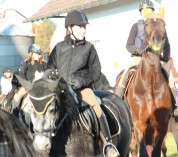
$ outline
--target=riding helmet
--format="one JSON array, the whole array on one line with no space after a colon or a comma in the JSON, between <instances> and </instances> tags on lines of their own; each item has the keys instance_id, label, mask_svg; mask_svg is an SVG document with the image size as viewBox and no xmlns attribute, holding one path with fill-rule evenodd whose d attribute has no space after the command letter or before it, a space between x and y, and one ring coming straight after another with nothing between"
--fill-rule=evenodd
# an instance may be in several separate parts
<instances>
[{"instance_id":1,"label":"riding helmet","mask_svg":"<svg viewBox=\"0 0 178 157\"><path fill-rule=\"evenodd\" d=\"M8 67L4 67L3 69L3 73L10 72L11 74L11 69Z\"/></svg>"},{"instance_id":2,"label":"riding helmet","mask_svg":"<svg viewBox=\"0 0 178 157\"><path fill-rule=\"evenodd\" d=\"M143 8L145 4L147 9L148 8L149 8L153 10L154 12L155 8L155 7L152 1L148 0L143 0L140 2L139 9L140 13Z\"/></svg>"},{"instance_id":3,"label":"riding helmet","mask_svg":"<svg viewBox=\"0 0 178 157\"><path fill-rule=\"evenodd\" d=\"M41 54L42 52L42 50L40 46L36 44L33 44L29 46L28 53L33 52L34 53Z\"/></svg>"},{"instance_id":4,"label":"riding helmet","mask_svg":"<svg viewBox=\"0 0 178 157\"><path fill-rule=\"evenodd\" d=\"M69 12L66 17L65 22L65 28L69 27L67 26L76 25L85 25L89 23L86 15L82 11L76 10L72 10L74 11Z\"/></svg>"}]
</instances>

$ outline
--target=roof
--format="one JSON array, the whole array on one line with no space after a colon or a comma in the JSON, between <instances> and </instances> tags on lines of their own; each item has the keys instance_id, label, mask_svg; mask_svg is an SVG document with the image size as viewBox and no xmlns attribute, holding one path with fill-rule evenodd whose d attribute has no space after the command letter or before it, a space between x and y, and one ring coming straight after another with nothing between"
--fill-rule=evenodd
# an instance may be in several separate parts
<instances>
[{"instance_id":1,"label":"roof","mask_svg":"<svg viewBox=\"0 0 178 157\"><path fill-rule=\"evenodd\" d=\"M49 18L60 17L64 17L61 14L67 13L73 9L77 9L82 10L91 8L99 6L113 2L117 1L121 1L119 0L50 0L47 4L42 7L39 11L34 14L28 19L24 22L31 22L36 21L42 19Z\"/></svg>"}]
</instances>

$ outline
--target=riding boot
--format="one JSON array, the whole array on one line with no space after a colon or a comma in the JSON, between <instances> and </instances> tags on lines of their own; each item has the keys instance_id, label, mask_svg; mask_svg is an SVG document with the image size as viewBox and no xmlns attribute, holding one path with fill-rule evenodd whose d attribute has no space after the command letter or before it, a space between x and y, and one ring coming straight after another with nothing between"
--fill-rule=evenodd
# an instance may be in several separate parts
<instances>
[{"instance_id":1,"label":"riding boot","mask_svg":"<svg viewBox=\"0 0 178 157\"><path fill-rule=\"evenodd\" d=\"M118 85L116 89L116 95L117 95L122 98L123 98L124 94L125 88Z\"/></svg>"},{"instance_id":2,"label":"riding boot","mask_svg":"<svg viewBox=\"0 0 178 157\"><path fill-rule=\"evenodd\" d=\"M108 124L106 117L104 113L102 113L101 117L98 118L99 120L101 133L104 137L106 142L102 142L106 144L104 145L103 149L103 152L104 156L109 157L115 157L119 156L119 153L117 149L112 143L111 135L110 132Z\"/></svg>"}]
</instances>

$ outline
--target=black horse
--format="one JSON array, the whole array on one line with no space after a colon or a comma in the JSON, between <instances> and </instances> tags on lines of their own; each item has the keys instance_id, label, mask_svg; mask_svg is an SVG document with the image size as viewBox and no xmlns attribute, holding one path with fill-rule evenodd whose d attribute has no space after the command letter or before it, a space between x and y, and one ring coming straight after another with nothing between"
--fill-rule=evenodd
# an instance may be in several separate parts
<instances>
[{"instance_id":1,"label":"black horse","mask_svg":"<svg viewBox=\"0 0 178 157\"><path fill-rule=\"evenodd\" d=\"M101 141L99 134L100 131L98 121L94 112L92 108L87 104L81 101L71 87L62 79L54 81L44 78L36 81L32 84L20 78L18 78L21 84L29 90L29 94L30 100L32 107L30 114L33 125L34 137L34 141L33 143L38 152L42 152L48 154L53 157L60 156L71 156L75 157L86 156L95 156L103 153L102 148L103 143ZM131 138L131 121L129 109L128 109L126 104L119 97L114 94L109 92L95 91L99 101L101 102L101 106L106 115L110 128L113 142L116 146L119 152L121 157L125 157L128 156L130 140Z\"/></svg>"},{"instance_id":2,"label":"black horse","mask_svg":"<svg viewBox=\"0 0 178 157\"><path fill-rule=\"evenodd\" d=\"M5 111L0 109L0 156L7 157L42 157L35 149L32 144L33 143L32 138L28 135L28 131L23 127L17 118L13 115Z\"/></svg>"}]
</instances>

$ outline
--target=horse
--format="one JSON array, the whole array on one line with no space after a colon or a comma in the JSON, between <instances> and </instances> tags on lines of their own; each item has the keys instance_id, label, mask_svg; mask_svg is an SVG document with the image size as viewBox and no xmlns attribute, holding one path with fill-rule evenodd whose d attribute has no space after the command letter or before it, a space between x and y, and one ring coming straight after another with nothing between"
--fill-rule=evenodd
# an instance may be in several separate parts
<instances>
[{"instance_id":1,"label":"horse","mask_svg":"<svg viewBox=\"0 0 178 157\"><path fill-rule=\"evenodd\" d=\"M18 75L18 71L14 73L13 76L12 82L13 88L8 94L5 99L1 105L1 108L4 110L8 111L8 112L13 114L18 118L22 125L23 125L31 131L32 131L31 124L31 119L29 115L29 112L30 108L28 104L29 100L29 96L28 93L24 95L21 99L18 107L14 107L13 105L14 97L15 93L22 87L18 80L16 76ZM36 71L34 74L34 79L31 81L33 82L43 77L44 72L40 72Z\"/></svg>"},{"instance_id":2,"label":"horse","mask_svg":"<svg viewBox=\"0 0 178 157\"><path fill-rule=\"evenodd\" d=\"M35 149L32 144L34 142L28 134L28 130L25 129L27 128L24 128L15 116L1 109L0 110L0 156L6 157L42 157L42 155L38 152Z\"/></svg>"},{"instance_id":3,"label":"horse","mask_svg":"<svg viewBox=\"0 0 178 157\"><path fill-rule=\"evenodd\" d=\"M19 77L18 79L22 85L28 89L29 86L29 96L31 104L31 108L30 115L33 126L34 135L34 139L33 144L37 151L41 152L45 152L53 157L59 156L71 156L75 157L86 156L95 156L103 153L102 147L103 143L101 141L99 134L99 124L93 109L88 105L80 100L70 85L63 79L58 79L54 81L50 79L44 78L38 80L31 84L31 83ZM127 157L129 154L129 147L131 136L131 116L128 107L124 101L116 95L112 93L108 92L98 91L94 91L97 95L98 100L101 104L101 106L106 115L110 129L112 137L113 142L120 154L120 157Z\"/></svg>"},{"instance_id":4,"label":"horse","mask_svg":"<svg viewBox=\"0 0 178 157\"><path fill-rule=\"evenodd\" d=\"M164 43L165 31L165 23L163 17L163 6L159 13L148 13L145 6L144 8L145 18L145 39L144 43L146 47L142 55L141 60L133 76L129 82L125 96L129 106L131 113L132 117L133 131L134 135L132 136L133 142L135 139L139 148L139 153L141 157L161 157L161 147L165 136L167 132L169 120L171 115L171 97L169 88L168 83L162 73L162 69L160 63L160 57Z\"/></svg>"}]
</instances>

